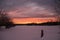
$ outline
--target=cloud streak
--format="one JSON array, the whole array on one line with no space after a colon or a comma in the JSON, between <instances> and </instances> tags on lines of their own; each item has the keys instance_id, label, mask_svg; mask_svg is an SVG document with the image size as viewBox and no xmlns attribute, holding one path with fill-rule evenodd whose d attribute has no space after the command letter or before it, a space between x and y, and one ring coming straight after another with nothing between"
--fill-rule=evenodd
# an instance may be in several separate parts
<instances>
[{"instance_id":1,"label":"cloud streak","mask_svg":"<svg viewBox=\"0 0 60 40\"><path fill-rule=\"evenodd\" d=\"M9 15L9 16L14 17L49 17L56 16L58 14L59 16L59 13L56 13L56 10L54 9L56 5L55 4L54 0L4 0L6 1L3 0L1 3L1 7L0 8L2 8L6 10Z\"/></svg>"}]
</instances>

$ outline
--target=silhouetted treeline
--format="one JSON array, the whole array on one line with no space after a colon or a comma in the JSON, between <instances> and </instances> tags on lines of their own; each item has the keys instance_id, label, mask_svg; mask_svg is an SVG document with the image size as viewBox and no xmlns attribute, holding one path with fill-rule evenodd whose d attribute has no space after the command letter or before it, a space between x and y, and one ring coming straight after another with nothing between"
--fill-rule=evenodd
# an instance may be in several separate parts
<instances>
[{"instance_id":1,"label":"silhouetted treeline","mask_svg":"<svg viewBox=\"0 0 60 40\"><path fill-rule=\"evenodd\" d=\"M14 24L17 25L60 25L60 22L44 22L46 23L42 23L36 24L38 23L33 23L21 24Z\"/></svg>"},{"instance_id":2,"label":"silhouetted treeline","mask_svg":"<svg viewBox=\"0 0 60 40\"><path fill-rule=\"evenodd\" d=\"M60 22L48 22L40 24L41 25L60 25Z\"/></svg>"}]
</instances>

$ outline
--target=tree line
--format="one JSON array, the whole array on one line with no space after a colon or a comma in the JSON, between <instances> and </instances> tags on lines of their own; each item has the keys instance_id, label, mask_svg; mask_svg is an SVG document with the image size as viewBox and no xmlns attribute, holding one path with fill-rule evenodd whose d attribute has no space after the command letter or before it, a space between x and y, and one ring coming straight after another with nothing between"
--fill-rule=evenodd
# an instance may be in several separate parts
<instances>
[{"instance_id":1,"label":"tree line","mask_svg":"<svg viewBox=\"0 0 60 40\"><path fill-rule=\"evenodd\" d=\"M4 11L6 10L0 9L0 28L3 26L5 26L5 28L9 28L14 27L14 25L7 13Z\"/></svg>"}]
</instances>

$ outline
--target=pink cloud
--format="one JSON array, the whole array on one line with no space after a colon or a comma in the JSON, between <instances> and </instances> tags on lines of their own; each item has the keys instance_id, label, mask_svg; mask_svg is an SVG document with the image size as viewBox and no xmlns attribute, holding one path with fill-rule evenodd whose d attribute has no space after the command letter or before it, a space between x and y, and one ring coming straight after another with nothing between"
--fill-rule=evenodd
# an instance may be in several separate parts
<instances>
[{"instance_id":1,"label":"pink cloud","mask_svg":"<svg viewBox=\"0 0 60 40\"><path fill-rule=\"evenodd\" d=\"M8 14L12 17L41 17L50 16L54 16L55 14L55 12L50 10L50 9L47 8L43 6L39 6L35 3L30 3L26 4L24 6L20 7L16 7L16 9L12 9L14 10L8 12Z\"/></svg>"}]
</instances>

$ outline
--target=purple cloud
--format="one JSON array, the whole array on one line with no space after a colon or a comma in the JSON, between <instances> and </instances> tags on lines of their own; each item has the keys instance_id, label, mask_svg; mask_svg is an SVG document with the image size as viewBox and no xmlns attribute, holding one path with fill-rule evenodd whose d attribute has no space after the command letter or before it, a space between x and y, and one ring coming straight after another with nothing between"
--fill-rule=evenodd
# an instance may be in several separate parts
<instances>
[{"instance_id":1,"label":"purple cloud","mask_svg":"<svg viewBox=\"0 0 60 40\"><path fill-rule=\"evenodd\" d=\"M60 13L56 13L55 7L56 5L55 4L55 0L6 0L4 1L5 0L1 1L1 7L0 8L2 8L6 10L9 15L9 16L14 17L50 17L58 15Z\"/></svg>"}]
</instances>

